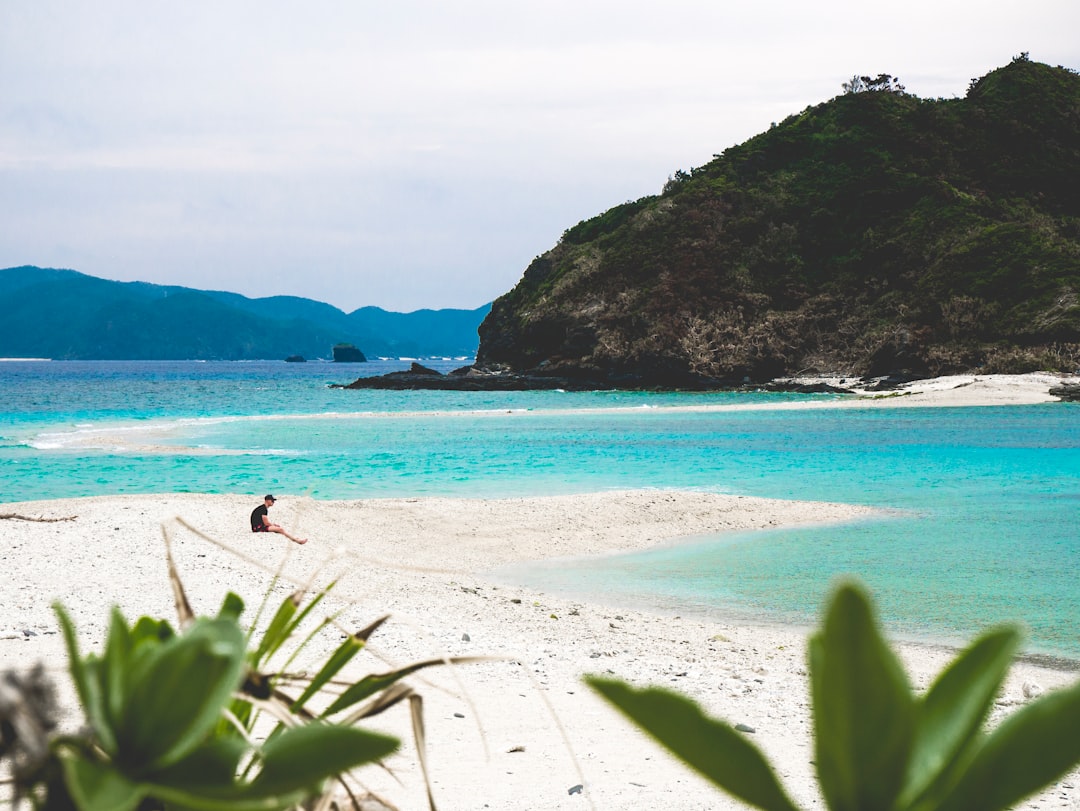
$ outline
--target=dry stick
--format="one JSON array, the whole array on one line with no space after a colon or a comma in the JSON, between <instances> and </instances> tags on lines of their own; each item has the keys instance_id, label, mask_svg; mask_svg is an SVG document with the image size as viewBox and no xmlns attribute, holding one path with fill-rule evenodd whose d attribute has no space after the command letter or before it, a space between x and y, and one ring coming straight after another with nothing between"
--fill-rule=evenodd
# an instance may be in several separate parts
<instances>
[{"instance_id":1,"label":"dry stick","mask_svg":"<svg viewBox=\"0 0 1080 811\"><path fill-rule=\"evenodd\" d=\"M5 513L0 515L0 519L23 520L21 521L48 523L68 521L76 520L77 516L70 516L54 518L32 517L14 513Z\"/></svg>"},{"instance_id":2,"label":"dry stick","mask_svg":"<svg viewBox=\"0 0 1080 811\"><path fill-rule=\"evenodd\" d=\"M163 523L161 528L166 550L166 556L170 582L173 593L179 626L183 629L187 628L194 620L195 616L185 591L172 554L172 540L167 525Z\"/></svg>"}]
</instances>

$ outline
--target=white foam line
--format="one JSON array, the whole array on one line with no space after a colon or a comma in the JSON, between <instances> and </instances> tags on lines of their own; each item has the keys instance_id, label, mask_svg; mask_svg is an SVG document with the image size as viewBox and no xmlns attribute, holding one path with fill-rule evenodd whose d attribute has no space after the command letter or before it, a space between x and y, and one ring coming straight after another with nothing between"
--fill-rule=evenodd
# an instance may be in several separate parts
<instances>
[{"instance_id":1,"label":"white foam line","mask_svg":"<svg viewBox=\"0 0 1080 811\"><path fill-rule=\"evenodd\" d=\"M299 414L243 415L172 419L167 421L82 429L70 432L43 432L27 444L40 450L53 450L72 447L93 448L130 447L130 435L140 433L165 433L184 428L237 422L335 420L486 418L533 416L551 417L638 413L644 410L657 414L844 409L1014 405L1054 402L1047 389L1065 380L1076 380L1046 373L1013 376L961 376L914 382L903 389L886 394L812 395L791 399L745 402L703 403L676 405L641 403L629 405L568 408L521 407L454 410L420 410L393 412L323 412ZM171 453L188 446L163 446L146 444L144 448L165 448ZM248 453L252 451L231 449L211 451L217 453Z\"/></svg>"}]
</instances>

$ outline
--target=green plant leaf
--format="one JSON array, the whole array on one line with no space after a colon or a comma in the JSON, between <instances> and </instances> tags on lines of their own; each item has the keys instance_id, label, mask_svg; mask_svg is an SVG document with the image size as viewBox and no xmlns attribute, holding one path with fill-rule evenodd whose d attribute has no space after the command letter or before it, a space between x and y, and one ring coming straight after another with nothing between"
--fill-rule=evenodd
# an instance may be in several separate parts
<instances>
[{"instance_id":1,"label":"green plant leaf","mask_svg":"<svg viewBox=\"0 0 1080 811\"><path fill-rule=\"evenodd\" d=\"M307 617L322 601L336 585L336 581L333 581L324 588L315 594L312 599L295 618L288 629L287 637L292 635L295 631L297 626L304 621Z\"/></svg>"},{"instance_id":2,"label":"green plant leaf","mask_svg":"<svg viewBox=\"0 0 1080 811\"><path fill-rule=\"evenodd\" d=\"M89 675L80 654L78 647L77 635L71 618L59 602L53 604L54 611L57 615L69 660L69 669L80 701L89 714L92 702L90 694Z\"/></svg>"},{"instance_id":3,"label":"green plant leaf","mask_svg":"<svg viewBox=\"0 0 1080 811\"><path fill-rule=\"evenodd\" d=\"M58 618L68 655L69 669L78 696L89 724L94 731L103 749L112 755L116 749L115 733L105 714L101 683L97 667L93 660L84 661L79 652L76 631L73 623L63 606L57 602L52 605Z\"/></svg>"},{"instance_id":4,"label":"green plant leaf","mask_svg":"<svg viewBox=\"0 0 1080 811\"><path fill-rule=\"evenodd\" d=\"M464 663L481 660L475 657L457 657L449 659L432 659L413 663L388 673L368 675L348 688L322 713L321 717L326 718L347 708L375 694L407 676L422 669L436 665Z\"/></svg>"},{"instance_id":5,"label":"green plant leaf","mask_svg":"<svg viewBox=\"0 0 1080 811\"><path fill-rule=\"evenodd\" d=\"M837 588L827 610L823 631L811 638L809 649L816 750L816 766L822 790L831 811L890 811L902 787L907 768L915 730L914 700L902 667L878 631L867 596L854 584L846 583Z\"/></svg>"},{"instance_id":6,"label":"green plant leaf","mask_svg":"<svg viewBox=\"0 0 1080 811\"><path fill-rule=\"evenodd\" d=\"M186 756L212 728L234 690L238 687L244 668L244 637L238 626L230 620L199 619L183 634L157 646L141 661L135 663L129 678L130 689L117 732L119 748L117 759L136 773L168 766Z\"/></svg>"},{"instance_id":7,"label":"green plant leaf","mask_svg":"<svg viewBox=\"0 0 1080 811\"><path fill-rule=\"evenodd\" d=\"M264 745L262 755L262 770L249 786L248 796L288 793L299 789L316 790L326 778L387 756L397 749L399 742L393 738L353 727L317 722L312 722L300 726L287 729Z\"/></svg>"},{"instance_id":8,"label":"green plant leaf","mask_svg":"<svg viewBox=\"0 0 1080 811\"><path fill-rule=\"evenodd\" d=\"M71 797L81 811L130 811L136 807L145 795L143 787L130 780L110 764L84 758L73 752L65 752L60 755L65 784Z\"/></svg>"},{"instance_id":9,"label":"green plant leaf","mask_svg":"<svg viewBox=\"0 0 1080 811\"><path fill-rule=\"evenodd\" d=\"M986 633L960 654L937 679L917 705L917 729L908 776L899 806L908 807L927 794L937 794L954 781L954 767L959 763L966 748L978 739L978 733L1006 674L1020 639L1019 631L1014 628L1001 628Z\"/></svg>"},{"instance_id":10,"label":"green plant leaf","mask_svg":"<svg viewBox=\"0 0 1080 811\"><path fill-rule=\"evenodd\" d=\"M587 675L585 681L639 726L687 764L718 786L737 798L766 811L795 811L796 807L786 795L767 761L759 750L726 723L710 718L692 701L678 694L657 688L636 689L620 681Z\"/></svg>"},{"instance_id":11,"label":"green plant leaf","mask_svg":"<svg viewBox=\"0 0 1080 811\"><path fill-rule=\"evenodd\" d=\"M227 592L217 616L221 619L230 619L234 621L238 621L245 607L243 599L233 592Z\"/></svg>"},{"instance_id":12,"label":"green plant leaf","mask_svg":"<svg viewBox=\"0 0 1080 811\"><path fill-rule=\"evenodd\" d=\"M295 629L293 621L300 606L300 601L303 596L303 592L294 592L286 597L276 611L260 641L252 661L253 666L258 668L260 663L270 658L285 642ZM297 621L307 614L313 607L309 604L306 610ZM314 598L311 603L318 603L322 593Z\"/></svg>"},{"instance_id":13,"label":"green plant leaf","mask_svg":"<svg viewBox=\"0 0 1080 811\"><path fill-rule=\"evenodd\" d=\"M293 712L297 711L349 662L364 646L364 641L351 634L328 659L301 695L293 704L291 708Z\"/></svg>"},{"instance_id":14,"label":"green plant leaf","mask_svg":"<svg viewBox=\"0 0 1080 811\"><path fill-rule=\"evenodd\" d=\"M312 794L307 791L296 791L288 793L249 796L243 787L234 786L230 789L194 791L179 786L167 785L152 786L152 796L156 799L164 802L169 809L182 809L186 811L281 811L299 806Z\"/></svg>"},{"instance_id":15,"label":"green plant leaf","mask_svg":"<svg viewBox=\"0 0 1080 811\"><path fill-rule=\"evenodd\" d=\"M974 755L967 768L940 806L940 811L1003 811L1057 779L1080 762L1080 683L1069 688L1049 694L1021 709L1007 719L989 736Z\"/></svg>"},{"instance_id":16,"label":"green plant leaf","mask_svg":"<svg viewBox=\"0 0 1080 811\"><path fill-rule=\"evenodd\" d=\"M252 663L256 666L276 651L287 638L287 629L290 621L295 615L300 605L298 592L293 592L282 602L263 635L252 659Z\"/></svg>"},{"instance_id":17,"label":"green plant leaf","mask_svg":"<svg viewBox=\"0 0 1080 811\"><path fill-rule=\"evenodd\" d=\"M153 641L163 642L175 636L175 632L167 621L159 620L146 616L142 616L136 622L131 631L131 636L133 647L138 647L142 642Z\"/></svg>"},{"instance_id":18,"label":"green plant leaf","mask_svg":"<svg viewBox=\"0 0 1080 811\"><path fill-rule=\"evenodd\" d=\"M111 612L109 630L102 659L101 669L105 714L115 729L122 715L127 689L128 667L133 645L130 631L126 621L118 608L114 606Z\"/></svg>"},{"instance_id":19,"label":"green plant leaf","mask_svg":"<svg viewBox=\"0 0 1080 811\"><path fill-rule=\"evenodd\" d=\"M183 759L164 769L149 773L145 776L145 782L153 786L172 786L197 793L209 789L230 788L235 785L240 761L249 748L243 739L234 736L211 739L197 748Z\"/></svg>"},{"instance_id":20,"label":"green plant leaf","mask_svg":"<svg viewBox=\"0 0 1080 811\"><path fill-rule=\"evenodd\" d=\"M311 601L292 621L288 626L285 633L285 639L290 639L295 634L299 627L335 584L333 582L315 596ZM293 649L282 668L283 671L288 669L309 643L313 639L327 626L334 621L330 618L325 618L316 628L312 629L306 637L298 643L294 644ZM338 612L345 611L344 606Z\"/></svg>"}]
</instances>

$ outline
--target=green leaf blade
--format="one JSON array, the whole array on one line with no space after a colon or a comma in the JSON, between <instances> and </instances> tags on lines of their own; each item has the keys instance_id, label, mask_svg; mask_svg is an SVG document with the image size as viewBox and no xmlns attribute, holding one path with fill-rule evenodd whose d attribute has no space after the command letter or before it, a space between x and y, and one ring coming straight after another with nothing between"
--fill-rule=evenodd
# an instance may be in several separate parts
<instances>
[{"instance_id":1,"label":"green leaf blade","mask_svg":"<svg viewBox=\"0 0 1080 811\"><path fill-rule=\"evenodd\" d=\"M299 608L299 603L295 593L287 596L278 609L264 633L251 662L256 668L277 650L287 640L289 624Z\"/></svg>"},{"instance_id":2,"label":"green leaf blade","mask_svg":"<svg viewBox=\"0 0 1080 811\"><path fill-rule=\"evenodd\" d=\"M388 756L398 748L399 742L393 738L353 727L314 722L287 729L264 744L262 770L249 786L248 796L264 796L304 790L317 791L319 786L329 777Z\"/></svg>"},{"instance_id":3,"label":"green leaf blade","mask_svg":"<svg viewBox=\"0 0 1080 811\"><path fill-rule=\"evenodd\" d=\"M170 785L150 786L150 793L155 799L163 801L168 809L181 809L185 811L281 811L298 807L310 796L309 792L302 791L254 796L247 794L243 787L234 787L226 790L204 791L194 791L181 787Z\"/></svg>"},{"instance_id":4,"label":"green leaf blade","mask_svg":"<svg viewBox=\"0 0 1080 811\"><path fill-rule=\"evenodd\" d=\"M986 633L961 653L938 677L918 704L918 728L905 791L900 803L902 807L911 805L924 797L938 795L955 780L955 772L968 748L977 742L980 728L1006 675L1020 640L1020 633L1014 628L1000 628Z\"/></svg>"},{"instance_id":5,"label":"green leaf blade","mask_svg":"<svg viewBox=\"0 0 1080 811\"><path fill-rule=\"evenodd\" d=\"M321 717L326 718L350 707L392 685L401 679L422 669L437 665L445 664L449 660L439 659L431 659L410 664L388 673L368 675L352 685L344 692L323 712ZM449 663L469 660L453 659Z\"/></svg>"},{"instance_id":6,"label":"green leaf blade","mask_svg":"<svg viewBox=\"0 0 1080 811\"><path fill-rule=\"evenodd\" d=\"M184 635L170 640L151 652L131 675L131 688L117 732L120 750L118 757L135 773L162 768L176 762L193 750L214 725L232 693L239 685L244 666L244 636L236 624L228 620L198 620Z\"/></svg>"},{"instance_id":7,"label":"green leaf blade","mask_svg":"<svg viewBox=\"0 0 1080 811\"><path fill-rule=\"evenodd\" d=\"M230 590L224 599L217 616L220 619L228 619L234 621L238 621L245 608L245 604L242 598Z\"/></svg>"},{"instance_id":8,"label":"green leaf blade","mask_svg":"<svg viewBox=\"0 0 1080 811\"><path fill-rule=\"evenodd\" d=\"M708 717L694 702L675 693L657 688L636 689L620 681L588 676L586 682L635 723L688 765L734 797L766 811L798 811L796 807L784 792L770 765L758 749L727 724Z\"/></svg>"},{"instance_id":9,"label":"green leaf blade","mask_svg":"<svg viewBox=\"0 0 1080 811\"><path fill-rule=\"evenodd\" d=\"M291 708L293 712L297 711L331 679L347 665L364 646L363 640L350 635L328 659L301 695L293 704Z\"/></svg>"},{"instance_id":10,"label":"green leaf blade","mask_svg":"<svg viewBox=\"0 0 1080 811\"><path fill-rule=\"evenodd\" d=\"M111 612L109 629L102 661L102 681L105 713L111 724L116 727L121 716L127 691L127 679L129 675L129 663L134 645L130 631L120 609L115 606Z\"/></svg>"},{"instance_id":11,"label":"green leaf blade","mask_svg":"<svg viewBox=\"0 0 1080 811\"><path fill-rule=\"evenodd\" d=\"M854 584L843 584L836 590L827 611L823 630L810 640L810 664L815 730L816 764L822 790L831 811L891 811L904 783L915 732L914 700L904 671L877 629L868 597Z\"/></svg>"},{"instance_id":12,"label":"green leaf blade","mask_svg":"<svg viewBox=\"0 0 1080 811\"><path fill-rule=\"evenodd\" d=\"M100 669L95 659L84 660L79 653L77 635L73 621L59 602L53 604L54 611L57 615L68 656L70 673L87 720L105 751L111 754L116 751L116 741L115 732L106 715Z\"/></svg>"},{"instance_id":13,"label":"green leaf blade","mask_svg":"<svg viewBox=\"0 0 1080 811\"><path fill-rule=\"evenodd\" d=\"M133 811L145 795L145 789L129 779L111 765L88 759L69 752L60 756L65 785L80 811Z\"/></svg>"},{"instance_id":14,"label":"green leaf blade","mask_svg":"<svg viewBox=\"0 0 1080 811\"><path fill-rule=\"evenodd\" d=\"M1007 719L987 738L949 794L940 805L940 811L1003 811L1056 780L1080 762L1080 683L1072 687L1049 694L1021 709Z\"/></svg>"},{"instance_id":15,"label":"green leaf blade","mask_svg":"<svg viewBox=\"0 0 1080 811\"><path fill-rule=\"evenodd\" d=\"M167 621L154 619L147 616L142 616L136 622L131 631L131 639L134 648L145 642L164 642L176 634Z\"/></svg>"},{"instance_id":16,"label":"green leaf blade","mask_svg":"<svg viewBox=\"0 0 1080 811\"><path fill-rule=\"evenodd\" d=\"M171 786L197 793L218 789L227 789L235 786L240 762L245 753L249 751L247 743L238 737L230 736L213 739L200 746L181 760L163 769L146 774L145 783L160 786Z\"/></svg>"}]
</instances>

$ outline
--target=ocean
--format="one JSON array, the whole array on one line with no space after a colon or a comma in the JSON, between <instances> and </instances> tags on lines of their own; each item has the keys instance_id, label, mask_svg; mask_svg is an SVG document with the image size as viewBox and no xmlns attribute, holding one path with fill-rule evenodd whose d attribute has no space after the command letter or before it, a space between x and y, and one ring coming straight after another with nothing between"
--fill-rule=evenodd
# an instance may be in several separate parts
<instances>
[{"instance_id":1,"label":"ocean","mask_svg":"<svg viewBox=\"0 0 1080 811\"><path fill-rule=\"evenodd\" d=\"M837 397L772 393L476 392L400 392L332 389L328 385L408 367L408 360L356 364L257 362L114 362L12 361L0 363L0 503L93 495L154 492L281 493L324 499L418 496L507 496L589 492L625 488L692 489L767 497L837 501L880 507L884 517L840 526L704 537L677 546L598 560L530 564L499 573L538 588L719 619L812 626L835 578L854 574L870 586L887 629L898 638L959 645L990 624L1015 620L1027 627L1026 653L1080 661L1080 405L1060 403L1012 407L689 411L677 406L789 402ZM445 372L465 363L463 359L425 359L422 363Z\"/></svg>"}]
</instances>

